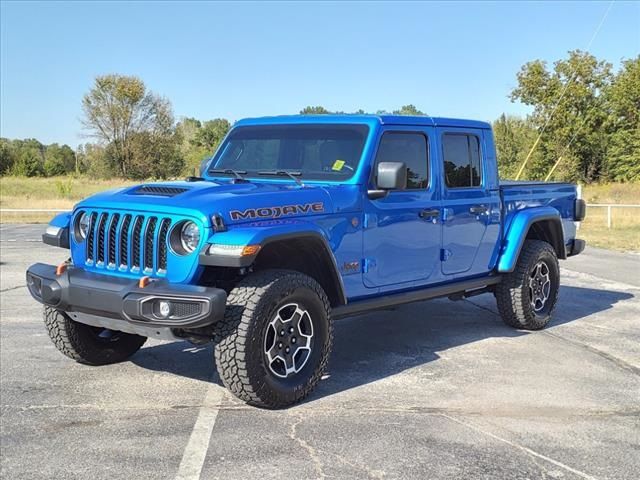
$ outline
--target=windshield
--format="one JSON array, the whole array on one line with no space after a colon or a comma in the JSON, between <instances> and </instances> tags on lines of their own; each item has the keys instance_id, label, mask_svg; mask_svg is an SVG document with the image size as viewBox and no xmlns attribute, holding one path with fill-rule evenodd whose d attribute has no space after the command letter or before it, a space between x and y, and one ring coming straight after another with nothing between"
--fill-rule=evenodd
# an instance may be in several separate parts
<instances>
[{"instance_id":1,"label":"windshield","mask_svg":"<svg viewBox=\"0 0 640 480\"><path fill-rule=\"evenodd\" d=\"M247 176L257 176L263 174L282 174L282 171L292 173L305 180L317 180L340 181L350 178L358 166L368 131L368 127L364 125L267 125L239 127L231 132L209 166L209 173L232 175L231 170ZM288 178L285 173L282 178Z\"/></svg>"}]
</instances>

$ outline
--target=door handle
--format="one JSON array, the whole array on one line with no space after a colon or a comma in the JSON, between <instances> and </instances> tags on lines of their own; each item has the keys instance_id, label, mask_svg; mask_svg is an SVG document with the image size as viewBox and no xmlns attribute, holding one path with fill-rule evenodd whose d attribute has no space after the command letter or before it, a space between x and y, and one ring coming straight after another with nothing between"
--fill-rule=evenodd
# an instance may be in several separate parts
<instances>
[{"instance_id":1,"label":"door handle","mask_svg":"<svg viewBox=\"0 0 640 480\"><path fill-rule=\"evenodd\" d=\"M487 206L483 205L475 205L471 207L470 206L469 212L475 215L480 215L488 213L489 210Z\"/></svg>"},{"instance_id":2,"label":"door handle","mask_svg":"<svg viewBox=\"0 0 640 480\"><path fill-rule=\"evenodd\" d=\"M427 218L437 216L439 215L440 211L439 209L424 209L419 212L419 217L422 218Z\"/></svg>"}]
</instances>

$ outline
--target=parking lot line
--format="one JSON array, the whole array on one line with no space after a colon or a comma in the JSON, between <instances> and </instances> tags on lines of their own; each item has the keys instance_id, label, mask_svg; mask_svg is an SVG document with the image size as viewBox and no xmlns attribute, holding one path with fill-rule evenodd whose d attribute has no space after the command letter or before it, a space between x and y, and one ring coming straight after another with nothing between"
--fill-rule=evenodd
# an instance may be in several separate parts
<instances>
[{"instance_id":1,"label":"parking lot line","mask_svg":"<svg viewBox=\"0 0 640 480\"><path fill-rule=\"evenodd\" d=\"M207 453L212 433L224 393L222 388L212 383L208 387L201 407L185 450L176 476L176 480L194 480L199 479Z\"/></svg>"},{"instance_id":2,"label":"parking lot line","mask_svg":"<svg viewBox=\"0 0 640 480\"><path fill-rule=\"evenodd\" d=\"M490 437L496 440L506 444L512 447L520 450L532 456L548 462L567 471L587 480L597 480L596 478L588 474L575 469L565 464L537 452L531 449L518 444L498 436L492 433L480 428L477 426L455 418L445 414L441 414L441 416L461 425L476 432Z\"/></svg>"}]
</instances>

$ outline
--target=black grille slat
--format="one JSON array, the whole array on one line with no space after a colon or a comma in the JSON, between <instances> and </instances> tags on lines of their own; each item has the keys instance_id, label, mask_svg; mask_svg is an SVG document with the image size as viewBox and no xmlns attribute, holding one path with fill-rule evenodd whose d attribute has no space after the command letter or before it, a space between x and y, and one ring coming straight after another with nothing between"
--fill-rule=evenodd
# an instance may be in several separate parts
<instances>
[{"instance_id":1,"label":"black grille slat","mask_svg":"<svg viewBox=\"0 0 640 480\"><path fill-rule=\"evenodd\" d=\"M185 192L190 189L182 187L161 186L147 185L143 185L134 191L133 193L139 195L151 195L172 197L180 194Z\"/></svg>"},{"instance_id":2,"label":"black grille slat","mask_svg":"<svg viewBox=\"0 0 640 480\"><path fill-rule=\"evenodd\" d=\"M97 263L104 264L105 258L105 232L108 215L107 213L101 213L98 223L97 254Z\"/></svg>"},{"instance_id":3,"label":"black grille slat","mask_svg":"<svg viewBox=\"0 0 640 480\"><path fill-rule=\"evenodd\" d=\"M167 275L169 248L169 239L171 228L174 223L171 218L151 215L97 210L87 210L90 221L90 227L86 240L86 265L99 270L104 269L115 270L134 273L140 275L154 275L163 276Z\"/></svg>"},{"instance_id":4,"label":"black grille slat","mask_svg":"<svg viewBox=\"0 0 640 480\"><path fill-rule=\"evenodd\" d=\"M92 212L90 218L90 222L88 236L87 240L86 255L87 261L92 262L94 261L94 251L95 231L95 227L98 214L96 212Z\"/></svg>"},{"instance_id":5,"label":"black grille slat","mask_svg":"<svg viewBox=\"0 0 640 480\"><path fill-rule=\"evenodd\" d=\"M141 232L143 224L143 216L137 216L134 224L132 238L132 255L131 264L132 268L140 268L140 248Z\"/></svg>"},{"instance_id":6,"label":"black grille slat","mask_svg":"<svg viewBox=\"0 0 640 480\"><path fill-rule=\"evenodd\" d=\"M154 250L154 242L155 230L157 223L157 217L150 217L148 220L147 225L145 229L144 248L144 267L145 271L153 270Z\"/></svg>"},{"instance_id":7,"label":"black grille slat","mask_svg":"<svg viewBox=\"0 0 640 480\"><path fill-rule=\"evenodd\" d=\"M129 214L124 215L120 231L119 246L119 265L121 266L128 267L129 257L129 239L128 234L132 216Z\"/></svg>"},{"instance_id":8,"label":"black grille slat","mask_svg":"<svg viewBox=\"0 0 640 480\"><path fill-rule=\"evenodd\" d=\"M162 220L160 228L158 240L158 246L157 250L158 254L157 265L159 270L167 271L167 239L169 228L171 224L171 220L167 218Z\"/></svg>"},{"instance_id":9,"label":"black grille slat","mask_svg":"<svg viewBox=\"0 0 640 480\"><path fill-rule=\"evenodd\" d=\"M115 267L116 259L116 237L117 229L120 218L120 214L116 213L111 218L109 223L108 242L108 264Z\"/></svg>"}]
</instances>

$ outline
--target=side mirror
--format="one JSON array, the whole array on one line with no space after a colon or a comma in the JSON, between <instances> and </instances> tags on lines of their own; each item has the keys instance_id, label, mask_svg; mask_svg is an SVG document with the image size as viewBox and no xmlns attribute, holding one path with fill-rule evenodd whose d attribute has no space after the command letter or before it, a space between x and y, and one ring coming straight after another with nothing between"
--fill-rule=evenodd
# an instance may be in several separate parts
<instances>
[{"instance_id":1,"label":"side mirror","mask_svg":"<svg viewBox=\"0 0 640 480\"><path fill-rule=\"evenodd\" d=\"M395 190L399 189L401 190L406 189L407 183L407 168L405 162L380 162L377 167L377 188L385 190Z\"/></svg>"},{"instance_id":2,"label":"side mirror","mask_svg":"<svg viewBox=\"0 0 640 480\"><path fill-rule=\"evenodd\" d=\"M376 185L377 189L368 191L368 197L373 200L385 197L390 190L402 190L406 189L407 183L407 168L405 162L381 162L377 164L376 181Z\"/></svg>"}]
</instances>

